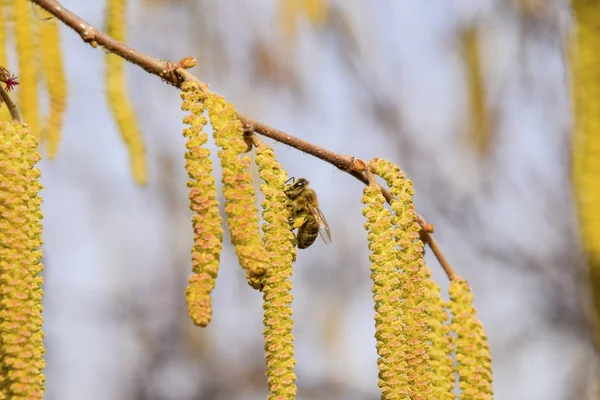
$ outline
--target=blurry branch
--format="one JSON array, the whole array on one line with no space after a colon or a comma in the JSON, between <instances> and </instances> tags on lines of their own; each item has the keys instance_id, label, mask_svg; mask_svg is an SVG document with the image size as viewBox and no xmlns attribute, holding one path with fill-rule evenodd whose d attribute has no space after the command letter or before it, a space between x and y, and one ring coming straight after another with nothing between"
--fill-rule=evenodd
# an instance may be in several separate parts
<instances>
[{"instance_id":1,"label":"blurry branch","mask_svg":"<svg viewBox=\"0 0 600 400\"><path fill-rule=\"evenodd\" d=\"M187 70L195 65L194 57L187 57L178 62L158 59L142 53L116 40L110 36L98 30L87 22L64 7L54 0L30 0L43 8L79 34L83 41L95 48L99 45L128 61L139 66L149 73L157 76L168 83L179 88L185 82L193 82L199 85L204 92L209 93L209 87L206 83L202 82ZM239 114L238 118L242 123L246 132L250 133L254 132L290 146L320 159L355 177L365 184L368 184L365 163L361 160L351 156L339 154L313 144ZM422 217L418 217L422 227L421 237L424 243L428 244L450 279L455 275L453 271L432 236L433 226L425 221ZM381 188L383 195L389 203L392 198L391 194L385 189Z\"/></svg>"}]
</instances>

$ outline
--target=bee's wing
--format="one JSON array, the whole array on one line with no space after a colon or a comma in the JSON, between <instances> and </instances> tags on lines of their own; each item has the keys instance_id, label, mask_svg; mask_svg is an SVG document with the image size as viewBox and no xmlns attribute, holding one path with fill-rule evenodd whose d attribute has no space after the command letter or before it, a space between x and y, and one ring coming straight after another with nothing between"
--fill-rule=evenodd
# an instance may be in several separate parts
<instances>
[{"instance_id":1,"label":"bee's wing","mask_svg":"<svg viewBox=\"0 0 600 400\"><path fill-rule=\"evenodd\" d=\"M308 204L309 209L317 221L319 228L319 234L324 242L327 244L331 244L332 241L330 229L326 219L319 208Z\"/></svg>"}]
</instances>

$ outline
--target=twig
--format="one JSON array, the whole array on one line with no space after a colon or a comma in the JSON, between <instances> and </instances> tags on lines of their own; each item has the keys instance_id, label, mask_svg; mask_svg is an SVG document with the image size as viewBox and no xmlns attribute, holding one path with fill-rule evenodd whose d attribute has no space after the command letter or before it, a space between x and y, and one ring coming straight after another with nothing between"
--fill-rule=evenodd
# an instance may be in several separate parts
<instances>
[{"instance_id":1,"label":"twig","mask_svg":"<svg viewBox=\"0 0 600 400\"><path fill-rule=\"evenodd\" d=\"M427 238L426 242L429 246L436 257L441 266L445 272L449 280L453 280L456 276L455 272L452 268L442 252L433 236L429 233L427 233Z\"/></svg>"},{"instance_id":2,"label":"twig","mask_svg":"<svg viewBox=\"0 0 600 400\"><path fill-rule=\"evenodd\" d=\"M0 95L2 98L2 103L3 101L6 105L10 113L12 120L15 121L21 122L21 120L19 112L17 107L14 103L5 89L0 85Z\"/></svg>"},{"instance_id":3,"label":"twig","mask_svg":"<svg viewBox=\"0 0 600 400\"><path fill-rule=\"evenodd\" d=\"M99 45L130 62L139 66L149 73L157 76L172 85L179 88L186 81L198 83L203 91L208 92L210 87L185 69L185 59L178 63L158 59L142 53L116 40L110 36L98 30L87 22L64 7L54 0L30 0L40 6L79 34L83 41L95 48ZM252 131L290 146L324 161L355 177L365 184L370 184L365 172L365 164L359 159L333 152L256 121L238 113L238 117L247 131ZM422 237L430 247L438 260L450 278L455 275L433 238L430 231L423 225ZM382 192L387 201L391 201L392 195L382 187Z\"/></svg>"},{"instance_id":4,"label":"twig","mask_svg":"<svg viewBox=\"0 0 600 400\"><path fill-rule=\"evenodd\" d=\"M369 186L373 186L375 187L379 186L374 175L370 169L366 169L365 173L367 180ZM382 188L382 193L384 189Z\"/></svg>"}]
</instances>

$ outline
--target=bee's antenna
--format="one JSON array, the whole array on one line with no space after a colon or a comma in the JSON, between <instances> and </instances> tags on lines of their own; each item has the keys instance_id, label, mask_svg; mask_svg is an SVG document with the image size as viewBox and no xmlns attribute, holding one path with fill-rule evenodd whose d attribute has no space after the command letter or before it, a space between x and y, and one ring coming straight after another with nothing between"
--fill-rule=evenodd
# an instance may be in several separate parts
<instances>
[{"instance_id":1,"label":"bee's antenna","mask_svg":"<svg viewBox=\"0 0 600 400\"><path fill-rule=\"evenodd\" d=\"M289 178L285 183L286 184L288 184L291 180L293 184L295 181L295 177L293 177Z\"/></svg>"}]
</instances>

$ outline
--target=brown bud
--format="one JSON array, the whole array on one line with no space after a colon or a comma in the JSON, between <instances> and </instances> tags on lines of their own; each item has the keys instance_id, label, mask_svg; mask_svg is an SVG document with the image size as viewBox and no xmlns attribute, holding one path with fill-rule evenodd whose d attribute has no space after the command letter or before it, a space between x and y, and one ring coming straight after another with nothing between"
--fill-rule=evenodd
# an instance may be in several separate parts
<instances>
[{"instance_id":1,"label":"brown bud","mask_svg":"<svg viewBox=\"0 0 600 400\"><path fill-rule=\"evenodd\" d=\"M196 64L197 62L195 58L191 56L183 58L179 62L179 64L181 68L188 69L193 68Z\"/></svg>"}]
</instances>

